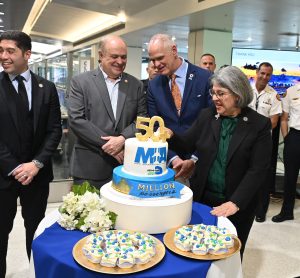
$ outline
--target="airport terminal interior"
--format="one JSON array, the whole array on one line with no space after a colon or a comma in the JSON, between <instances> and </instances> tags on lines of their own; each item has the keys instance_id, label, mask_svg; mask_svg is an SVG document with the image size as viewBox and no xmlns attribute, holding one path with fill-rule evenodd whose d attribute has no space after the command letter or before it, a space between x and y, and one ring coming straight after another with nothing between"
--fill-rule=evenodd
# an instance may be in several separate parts
<instances>
[{"instance_id":1,"label":"airport terminal interior","mask_svg":"<svg viewBox=\"0 0 300 278\"><path fill-rule=\"evenodd\" d=\"M128 59L126 71L139 79L147 79L146 68L149 60L147 46L152 34L163 33L170 35L176 43L180 56L195 64L199 64L202 53L212 53L216 58L217 69L223 65L235 65L244 68L251 78L250 70L264 60L274 64L284 65L286 61L297 64L297 68L289 72L284 66L273 70L277 77L272 83L278 87L278 94L283 94L290 83L284 81L290 76L300 82L300 0L185 0L10 0L0 0L0 32L7 30L22 30L31 36L33 43L30 70L55 83L59 96L61 110L63 135L53 159L54 171L54 179L51 185L47 214L57 209L64 195L68 193L72 182L69 167L75 136L68 126L68 95L72 77L83 72L91 70L98 66L98 42L100 37L109 34L120 35L128 44ZM262 278L274 277L291 278L300 276L300 241L299 237L300 219L300 179L298 178L296 203L294 213L295 220L281 223L273 223L270 218L279 212L282 201L284 168L283 163L283 141L278 125L276 182L267 216L267 220L263 223L254 222L244 256L243 267L243 275L247 278L257 277ZM7 278L24 278L29 276L29 266L26 260L25 237L22 219L19 208L13 230L9 238Z\"/></svg>"}]
</instances>

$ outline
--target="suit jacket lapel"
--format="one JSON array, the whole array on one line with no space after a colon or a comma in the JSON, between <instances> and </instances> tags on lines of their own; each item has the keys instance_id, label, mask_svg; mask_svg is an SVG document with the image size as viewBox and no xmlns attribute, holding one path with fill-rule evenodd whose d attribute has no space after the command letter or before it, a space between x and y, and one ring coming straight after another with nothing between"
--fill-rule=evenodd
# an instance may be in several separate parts
<instances>
[{"instance_id":1,"label":"suit jacket lapel","mask_svg":"<svg viewBox=\"0 0 300 278\"><path fill-rule=\"evenodd\" d=\"M116 121L115 126L117 126L120 120L121 116L125 103L126 97L128 93L128 88L129 86L127 77L126 73L123 73L122 78L119 84L118 97L117 107L116 114Z\"/></svg>"},{"instance_id":2,"label":"suit jacket lapel","mask_svg":"<svg viewBox=\"0 0 300 278\"><path fill-rule=\"evenodd\" d=\"M192 93L193 80L195 77L195 73L193 69L192 71L190 64L188 64L188 68L186 76L186 80L183 97L182 101L181 112L181 113L186 109L186 104L190 95L191 91Z\"/></svg>"},{"instance_id":3,"label":"suit jacket lapel","mask_svg":"<svg viewBox=\"0 0 300 278\"><path fill-rule=\"evenodd\" d=\"M105 107L110 118L112 122L115 122L115 120L110 100L109 95L104 77L100 69L99 68L92 72L93 76L92 75L95 84L98 90L98 92L103 101Z\"/></svg>"},{"instance_id":4,"label":"suit jacket lapel","mask_svg":"<svg viewBox=\"0 0 300 278\"><path fill-rule=\"evenodd\" d=\"M247 113L242 113L241 117L239 119L236 127L230 142L228 150L227 159L227 165L228 165L234 153L242 142L247 134L250 132L251 132L251 128L247 128L247 124L248 126L251 122L251 121L247 116L246 117Z\"/></svg>"},{"instance_id":5,"label":"suit jacket lapel","mask_svg":"<svg viewBox=\"0 0 300 278\"><path fill-rule=\"evenodd\" d=\"M43 83L39 83L38 76L37 76L31 72L32 91L32 107L34 115L34 132L36 132L36 129L38 125L38 121L41 107L44 94L43 95L44 85Z\"/></svg>"},{"instance_id":6,"label":"suit jacket lapel","mask_svg":"<svg viewBox=\"0 0 300 278\"><path fill-rule=\"evenodd\" d=\"M4 101L7 105L11 115L14 123L18 132L20 132L19 127L17 116L17 111L15 102L13 98L13 93L17 93L14 88L7 74L3 72L1 75L0 80L0 81L2 85L0 89L1 91L2 89L1 96L2 96Z\"/></svg>"}]
</instances>

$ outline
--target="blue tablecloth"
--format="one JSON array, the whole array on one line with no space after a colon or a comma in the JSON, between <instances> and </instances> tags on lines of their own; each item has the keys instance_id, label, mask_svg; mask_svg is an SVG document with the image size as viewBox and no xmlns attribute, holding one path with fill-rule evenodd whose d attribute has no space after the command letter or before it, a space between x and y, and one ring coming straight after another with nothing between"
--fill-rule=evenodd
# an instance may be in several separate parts
<instances>
[{"instance_id":1,"label":"blue tablecloth","mask_svg":"<svg viewBox=\"0 0 300 278\"><path fill-rule=\"evenodd\" d=\"M109 275L91 271L82 267L73 259L72 252L73 246L82 238L89 234L78 231L68 231L61 227L56 223L47 229L33 241L32 247L36 278L68 278L66 277L83 278L108 277ZM161 262L155 266L142 272L131 274L126 274L126 277L150 278L163 277L177 278L196 277L206 277L206 275L211 263L210 261L202 261L190 259L180 256L170 251L166 247L166 252L165 256ZM210 207L197 203L193 203L193 207L191 224L203 223L209 225L217 225L217 218L213 216L209 213ZM163 234L153 235L163 242Z\"/></svg>"}]
</instances>

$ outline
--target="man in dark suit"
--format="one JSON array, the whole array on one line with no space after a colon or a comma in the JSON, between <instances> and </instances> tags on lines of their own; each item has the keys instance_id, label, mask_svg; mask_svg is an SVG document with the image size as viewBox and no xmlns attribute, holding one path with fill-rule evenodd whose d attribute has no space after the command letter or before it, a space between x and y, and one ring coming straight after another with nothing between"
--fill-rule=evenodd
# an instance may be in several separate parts
<instances>
[{"instance_id":1,"label":"man in dark suit","mask_svg":"<svg viewBox=\"0 0 300 278\"><path fill-rule=\"evenodd\" d=\"M6 258L9 234L12 230L14 218L17 210L17 199L20 199L26 232L26 246L28 258L30 258L32 240L36 229L39 223L43 218L45 213L49 191L49 183L53 178L51 158L59 143L61 136L61 122L59 101L56 89L54 84L36 75L29 70L28 63L31 53L31 39L27 34L17 31L8 31L2 33L0 37L0 61L4 70L0 74L0 192L1 227L0 232L0 278L5 277L6 267Z\"/></svg>"},{"instance_id":2,"label":"man in dark suit","mask_svg":"<svg viewBox=\"0 0 300 278\"><path fill-rule=\"evenodd\" d=\"M211 103L211 98L209 92L209 81L210 73L207 71L198 67L179 57L176 45L168 35L162 34L157 34L151 38L148 47L149 58L157 69L159 75L149 82L147 98L148 102L148 112L151 117L157 115L163 118L165 125L176 133L183 134L193 123L202 108L208 107ZM186 170L187 176L183 178L187 180L192 174L197 158L196 154L177 152L169 148L168 155L169 162L176 171L177 164L184 160L189 160L190 163L185 164L189 168ZM172 74L176 75L175 81L180 91L182 101L180 111L176 108L171 91L171 79Z\"/></svg>"},{"instance_id":3,"label":"man in dark suit","mask_svg":"<svg viewBox=\"0 0 300 278\"><path fill-rule=\"evenodd\" d=\"M99 188L104 184L111 180L113 168L119 165L123 160L123 150L125 139L134 136L136 131L135 122L137 116L145 116L147 113L145 95L143 91L142 83L134 77L124 72L127 60L127 47L124 41L118 36L109 35L101 39L99 46L99 56L100 66L95 70L89 71L74 77L71 83L71 89L69 97L69 121L70 127L76 136L76 140L71 161L71 174L74 179L74 183L79 184L86 180L95 186Z\"/></svg>"}]
</instances>

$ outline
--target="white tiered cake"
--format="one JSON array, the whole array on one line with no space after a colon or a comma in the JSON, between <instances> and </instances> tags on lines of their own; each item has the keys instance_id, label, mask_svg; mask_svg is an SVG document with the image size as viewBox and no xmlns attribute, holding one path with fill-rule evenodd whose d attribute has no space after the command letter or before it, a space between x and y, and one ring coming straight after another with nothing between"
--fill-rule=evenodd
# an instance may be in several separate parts
<instances>
[{"instance_id":1,"label":"white tiered cake","mask_svg":"<svg viewBox=\"0 0 300 278\"><path fill-rule=\"evenodd\" d=\"M115 229L126 229L144 232L152 234L163 233L172 228L183 225L188 224L191 218L193 192L189 188L174 181L174 171L166 167L167 153L168 146L166 140L153 140L145 135L143 135L143 141L133 138L127 139L125 143L124 165L114 169L112 182L108 183L101 188L100 193L105 202L107 209L118 214ZM150 121L157 120L158 117L153 117Z\"/></svg>"}]
</instances>

